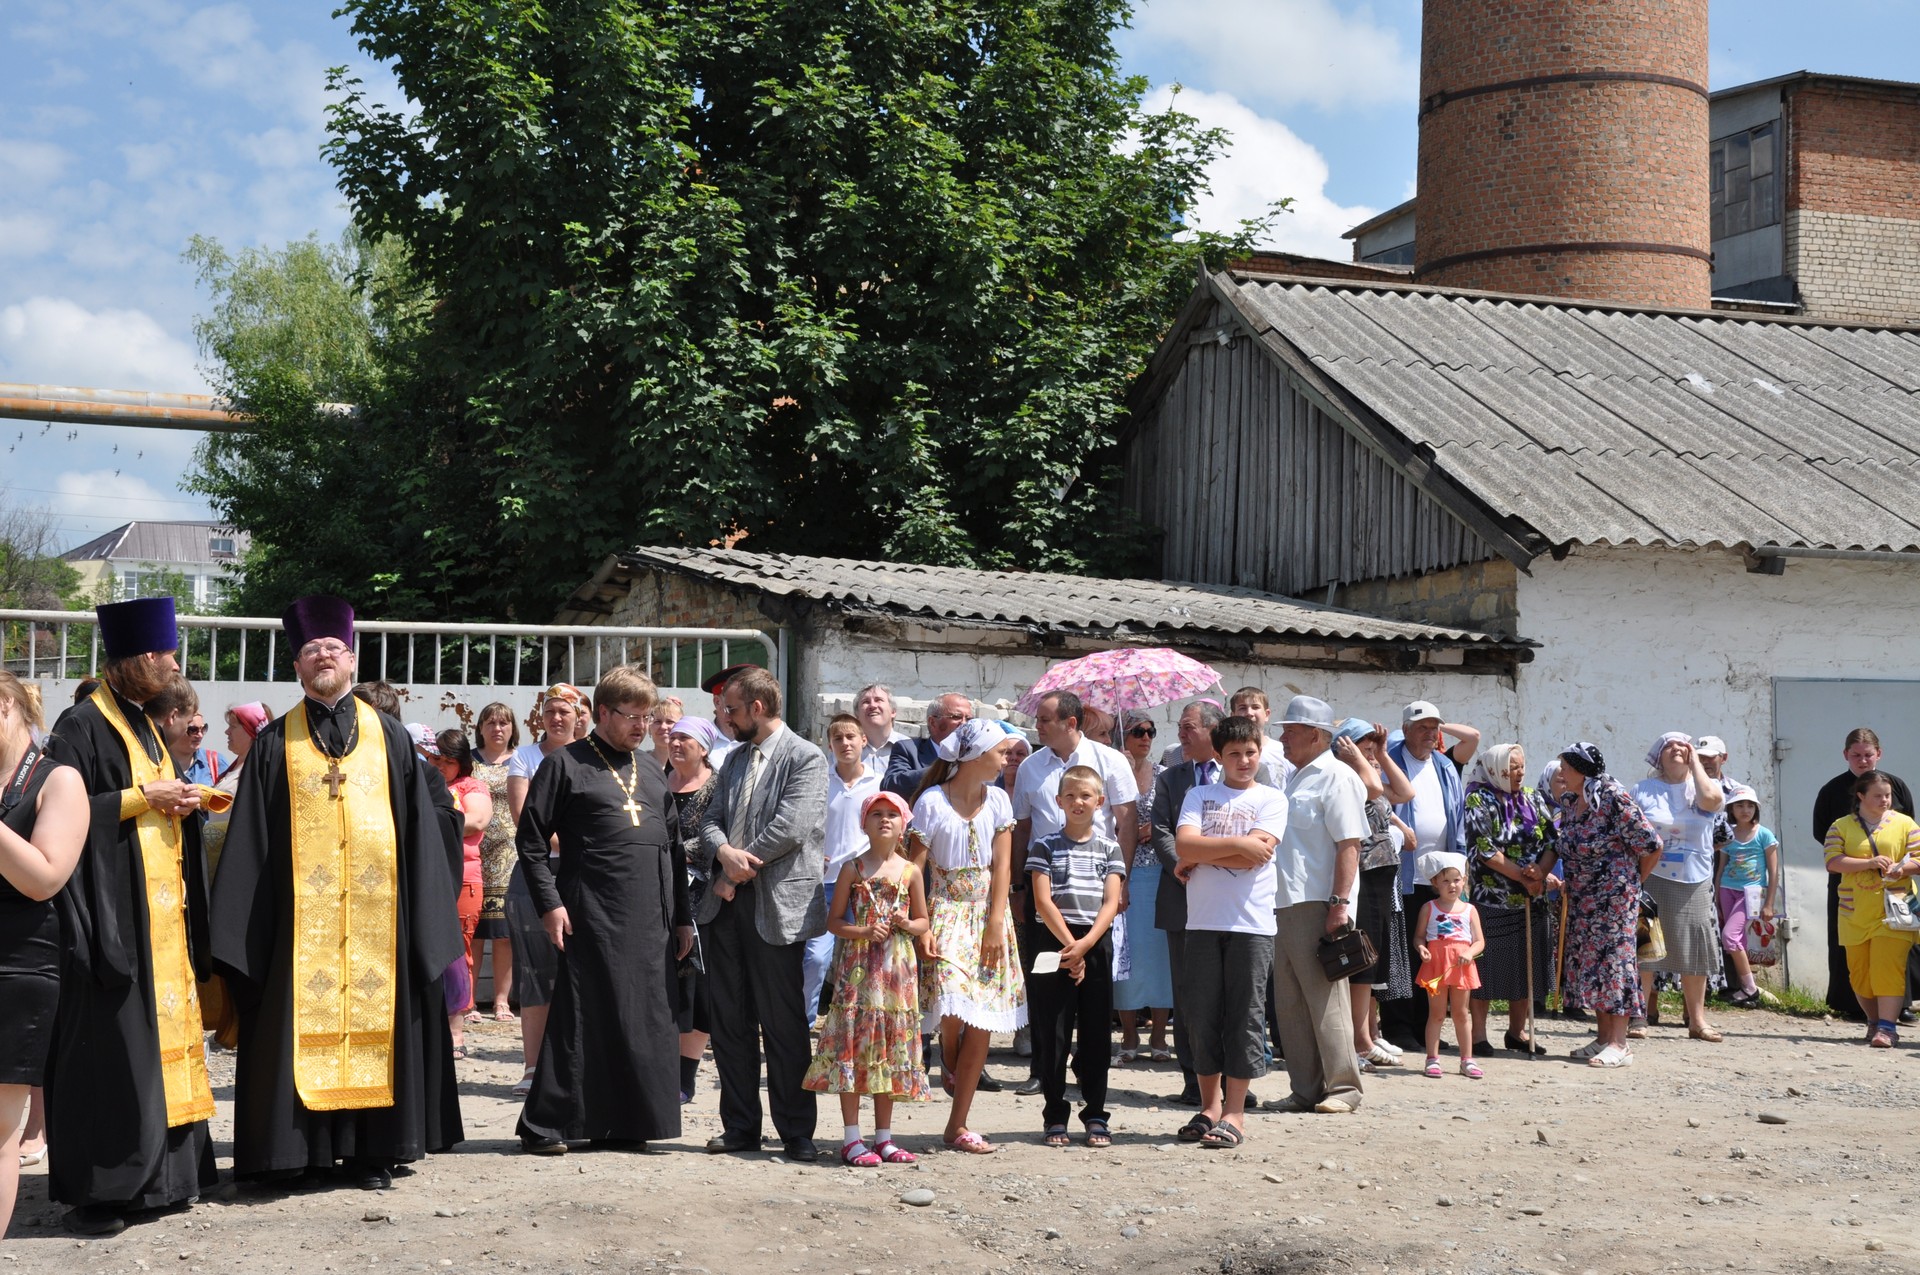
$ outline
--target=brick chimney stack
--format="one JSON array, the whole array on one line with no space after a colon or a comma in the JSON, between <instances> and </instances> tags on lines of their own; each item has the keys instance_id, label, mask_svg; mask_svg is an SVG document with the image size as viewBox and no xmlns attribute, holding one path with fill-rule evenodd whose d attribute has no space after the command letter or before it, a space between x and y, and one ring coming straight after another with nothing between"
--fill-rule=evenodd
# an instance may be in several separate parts
<instances>
[{"instance_id":1,"label":"brick chimney stack","mask_svg":"<svg viewBox=\"0 0 1920 1275\"><path fill-rule=\"evenodd\" d=\"M1711 303L1708 154L1708 0L1424 0L1418 176L1417 280L1437 285L1702 309Z\"/></svg>"}]
</instances>

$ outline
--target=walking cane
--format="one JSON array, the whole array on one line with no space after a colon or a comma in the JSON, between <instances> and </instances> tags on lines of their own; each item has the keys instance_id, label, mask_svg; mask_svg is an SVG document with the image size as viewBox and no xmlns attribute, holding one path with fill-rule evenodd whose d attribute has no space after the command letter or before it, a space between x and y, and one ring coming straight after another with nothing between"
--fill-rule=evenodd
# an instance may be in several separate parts
<instances>
[{"instance_id":1,"label":"walking cane","mask_svg":"<svg viewBox=\"0 0 1920 1275\"><path fill-rule=\"evenodd\" d=\"M1534 1015L1534 963L1531 924L1531 894L1525 898L1523 917L1526 929L1525 945L1527 986L1526 1038L1528 1059L1533 1062L1539 1055L1535 1048L1536 1036L1536 1025Z\"/></svg>"},{"instance_id":2,"label":"walking cane","mask_svg":"<svg viewBox=\"0 0 1920 1275\"><path fill-rule=\"evenodd\" d=\"M1553 993L1557 996L1560 1010L1565 1011L1565 1002L1563 975L1564 950L1566 941L1567 927L1568 895L1564 882L1561 888L1561 896L1554 976L1553 981Z\"/></svg>"}]
</instances>

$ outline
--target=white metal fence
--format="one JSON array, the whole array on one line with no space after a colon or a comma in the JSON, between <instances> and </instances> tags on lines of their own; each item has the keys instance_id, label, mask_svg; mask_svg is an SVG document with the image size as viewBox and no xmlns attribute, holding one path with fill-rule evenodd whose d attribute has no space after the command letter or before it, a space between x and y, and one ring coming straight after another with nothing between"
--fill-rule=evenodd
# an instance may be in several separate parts
<instances>
[{"instance_id":1,"label":"white metal fence","mask_svg":"<svg viewBox=\"0 0 1920 1275\"><path fill-rule=\"evenodd\" d=\"M785 630L456 624L365 621L356 623L357 678L389 681L437 708L420 714L426 718L454 713L482 694L518 705L534 691L561 680L589 689L605 670L626 662L645 667L664 691L694 690L707 675L736 662L768 667L785 686L788 656ZM184 674L199 690L210 717L223 706L252 698L283 699L298 689L280 620L268 618L181 615L179 660ZM54 684L45 690L69 693L78 680L96 675L104 660L93 612L0 610L0 665L24 678ZM688 709L705 716L704 707L689 699Z\"/></svg>"}]
</instances>

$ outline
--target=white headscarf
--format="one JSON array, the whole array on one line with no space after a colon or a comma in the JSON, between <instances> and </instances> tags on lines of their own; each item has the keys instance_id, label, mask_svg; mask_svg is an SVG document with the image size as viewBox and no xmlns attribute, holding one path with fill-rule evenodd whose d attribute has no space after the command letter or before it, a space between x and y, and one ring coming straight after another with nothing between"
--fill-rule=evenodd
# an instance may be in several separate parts
<instances>
[{"instance_id":1,"label":"white headscarf","mask_svg":"<svg viewBox=\"0 0 1920 1275\"><path fill-rule=\"evenodd\" d=\"M1475 756L1466 777L1469 784L1480 783L1490 786L1503 793L1513 793L1516 789L1510 777L1510 765L1513 754L1522 748L1516 743L1494 745L1480 750Z\"/></svg>"},{"instance_id":2,"label":"white headscarf","mask_svg":"<svg viewBox=\"0 0 1920 1275\"><path fill-rule=\"evenodd\" d=\"M971 719L958 727L951 733L936 743L936 756L951 763L959 764L978 758L1007 740L1009 736L996 721L984 719Z\"/></svg>"}]
</instances>

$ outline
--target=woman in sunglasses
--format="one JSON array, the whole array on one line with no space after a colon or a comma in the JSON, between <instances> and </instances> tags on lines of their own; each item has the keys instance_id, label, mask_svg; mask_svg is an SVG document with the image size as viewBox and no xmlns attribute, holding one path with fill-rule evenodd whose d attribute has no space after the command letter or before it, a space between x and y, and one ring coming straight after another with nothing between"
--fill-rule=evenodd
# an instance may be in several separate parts
<instances>
[{"instance_id":1,"label":"woman in sunglasses","mask_svg":"<svg viewBox=\"0 0 1920 1275\"><path fill-rule=\"evenodd\" d=\"M1114 1004L1121 1022L1122 1039L1114 1061L1121 1064L1133 1062L1143 1051L1155 1062L1172 1061L1167 1034L1173 996L1170 962L1165 932L1154 927L1154 911L1161 869L1153 850L1150 827L1154 785L1161 768L1153 759L1158 729L1149 714L1134 709L1125 714L1121 749L1132 767L1139 796L1137 807L1140 815L1135 854L1127 883L1127 937L1131 962L1130 977L1114 984ZM1151 1026L1147 1050L1141 1050L1138 1017L1143 1010L1148 1012Z\"/></svg>"}]
</instances>

